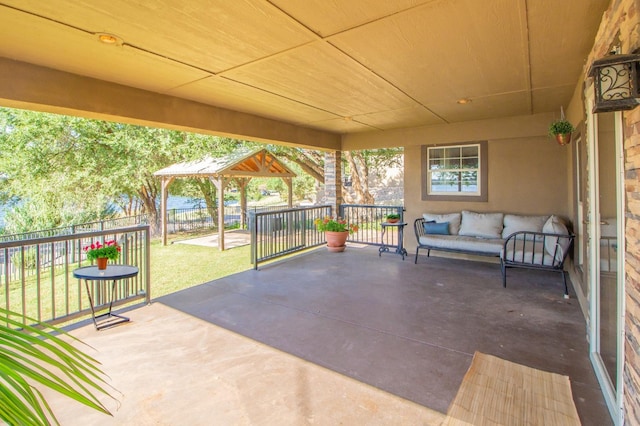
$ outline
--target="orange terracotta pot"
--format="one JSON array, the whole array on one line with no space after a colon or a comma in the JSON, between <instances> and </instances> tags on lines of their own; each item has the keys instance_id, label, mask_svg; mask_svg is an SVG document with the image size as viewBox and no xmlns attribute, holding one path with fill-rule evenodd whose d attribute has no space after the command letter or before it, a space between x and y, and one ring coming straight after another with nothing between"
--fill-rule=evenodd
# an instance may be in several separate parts
<instances>
[{"instance_id":1,"label":"orange terracotta pot","mask_svg":"<svg viewBox=\"0 0 640 426\"><path fill-rule=\"evenodd\" d=\"M108 258L97 258L96 261L97 265L99 270L103 270L107 268L107 266Z\"/></svg>"},{"instance_id":2,"label":"orange terracotta pot","mask_svg":"<svg viewBox=\"0 0 640 426\"><path fill-rule=\"evenodd\" d=\"M566 133L568 134L556 134L556 139L559 145L566 145L570 143L572 134L570 133Z\"/></svg>"},{"instance_id":3,"label":"orange terracotta pot","mask_svg":"<svg viewBox=\"0 0 640 426\"><path fill-rule=\"evenodd\" d=\"M348 237L349 233L348 231L340 232L326 231L325 236L327 243L327 247L329 251L334 252L342 252L346 247L346 241Z\"/></svg>"}]
</instances>

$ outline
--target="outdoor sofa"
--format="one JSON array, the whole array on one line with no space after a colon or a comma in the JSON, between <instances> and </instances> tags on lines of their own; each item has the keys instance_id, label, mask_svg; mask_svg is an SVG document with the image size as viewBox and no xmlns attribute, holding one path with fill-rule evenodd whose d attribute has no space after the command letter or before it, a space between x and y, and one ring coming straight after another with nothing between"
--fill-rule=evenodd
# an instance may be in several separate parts
<instances>
[{"instance_id":1,"label":"outdoor sofa","mask_svg":"<svg viewBox=\"0 0 640 426\"><path fill-rule=\"evenodd\" d=\"M532 216L498 213L481 213L463 210L465 211L445 214L424 213L422 218L415 219L414 228L418 245L416 249L415 263L417 263L419 251L425 248L428 257L432 250L496 257L500 258L503 286L506 287L506 268L525 268L557 271L562 274L565 298L569 298L564 263L574 240L574 235L569 232L563 220L555 215L544 215Z\"/></svg>"}]
</instances>

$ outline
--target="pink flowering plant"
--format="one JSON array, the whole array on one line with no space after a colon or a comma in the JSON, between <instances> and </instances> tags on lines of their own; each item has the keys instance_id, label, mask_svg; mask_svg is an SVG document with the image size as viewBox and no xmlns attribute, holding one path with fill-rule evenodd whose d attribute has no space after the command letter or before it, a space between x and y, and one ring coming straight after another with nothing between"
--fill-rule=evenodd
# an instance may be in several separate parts
<instances>
[{"instance_id":1,"label":"pink flowering plant","mask_svg":"<svg viewBox=\"0 0 640 426\"><path fill-rule=\"evenodd\" d=\"M330 218L328 215L323 218L317 218L314 222L318 231L323 232L327 231L334 232L343 232L348 231L350 235L358 231L358 225L348 224L347 221L339 217L334 218Z\"/></svg>"},{"instance_id":2,"label":"pink flowering plant","mask_svg":"<svg viewBox=\"0 0 640 426\"><path fill-rule=\"evenodd\" d=\"M119 256L121 251L121 247L117 244L116 240L110 240L102 244L99 242L95 242L88 246L83 247L85 252L88 260L92 261L98 258L106 258L110 260L117 260Z\"/></svg>"}]
</instances>

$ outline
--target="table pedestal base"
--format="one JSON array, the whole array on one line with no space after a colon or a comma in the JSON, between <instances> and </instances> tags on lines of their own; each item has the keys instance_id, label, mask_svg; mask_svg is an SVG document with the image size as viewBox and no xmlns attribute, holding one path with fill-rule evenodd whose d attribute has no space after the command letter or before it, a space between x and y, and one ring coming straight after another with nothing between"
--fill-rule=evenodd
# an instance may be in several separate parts
<instances>
[{"instance_id":1,"label":"table pedestal base","mask_svg":"<svg viewBox=\"0 0 640 426\"><path fill-rule=\"evenodd\" d=\"M85 284L90 305L94 325L97 331L130 321L128 317L112 313L113 300L114 300L116 284L117 279L114 279L112 283L111 295L111 299L107 313L97 315L94 306L94 300L93 300L89 285L89 280L85 280Z\"/></svg>"},{"instance_id":2,"label":"table pedestal base","mask_svg":"<svg viewBox=\"0 0 640 426\"><path fill-rule=\"evenodd\" d=\"M96 330L100 330L114 326L125 322L129 322L130 320L129 318L118 314L110 313L112 312L106 312L108 313L101 314L93 317L94 327L95 325Z\"/></svg>"},{"instance_id":3,"label":"table pedestal base","mask_svg":"<svg viewBox=\"0 0 640 426\"><path fill-rule=\"evenodd\" d=\"M396 222L392 223L386 222L381 224L382 229L381 240L382 245L379 248L379 256L380 258L382 253L389 252L391 248L395 248L395 253L402 256L403 261L408 254L406 249L403 246L403 230L406 225L406 222L400 223ZM398 231L398 244L395 246L386 244L385 239L385 235L387 231L387 228L393 228L395 227Z\"/></svg>"}]
</instances>

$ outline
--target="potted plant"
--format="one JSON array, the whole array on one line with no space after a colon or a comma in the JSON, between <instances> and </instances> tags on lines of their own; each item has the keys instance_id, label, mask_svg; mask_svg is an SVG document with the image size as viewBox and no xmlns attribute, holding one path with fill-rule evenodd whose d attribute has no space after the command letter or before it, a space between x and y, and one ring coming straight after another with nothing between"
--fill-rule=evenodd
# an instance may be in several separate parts
<instances>
[{"instance_id":1,"label":"potted plant","mask_svg":"<svg viewBox=\"0 0 640 426\"><path fill-rule=\"evenodd\" d=\"M400 215L396 213L388 213L390 214L386 214L385 218L388 223L395 223L399 221L400 219Z\"/></svg>"},{"instance_id":2,"label":"potted plant","mask_svg":"<svg viewBox=\"0 0 640 426\"><path fill-rule=\"evenodd\" d=\"M100 242L95 242L88 246L84 247L87 259L91 261L96 260L99 269L106 269L107 261L110 260L117 260L121 252L121 248L114 239L101 244Z\"/></svg>"},{"instance_id":3,"label":"potted plant","mask_svg":"<svg viewBox=\"0 0 640 426\"><path fill-rule=\"evenodd\" d=\"M564 119L563 119L552 122L549 127L549 135L556 138L557 142L561 145L565 145L571 142L571 134L575 129L571 123Z\"/></svg>"},{"instance_id":4,"label":"potted plant","mask_svg":"<svg viewBox=\"0 0 640 426\"><path fill-rule=\"evenodd\" d=\"M345 250L346 246L346 242L348 235L358 231L358 225L349 225L346 220L338 217L332 218L327 216L323 218L317 218L314 222L317 230L321 232L325 232L325 236L327 243L327 249L332 252L341 252Z\"/></svg>"}]
</instances>

